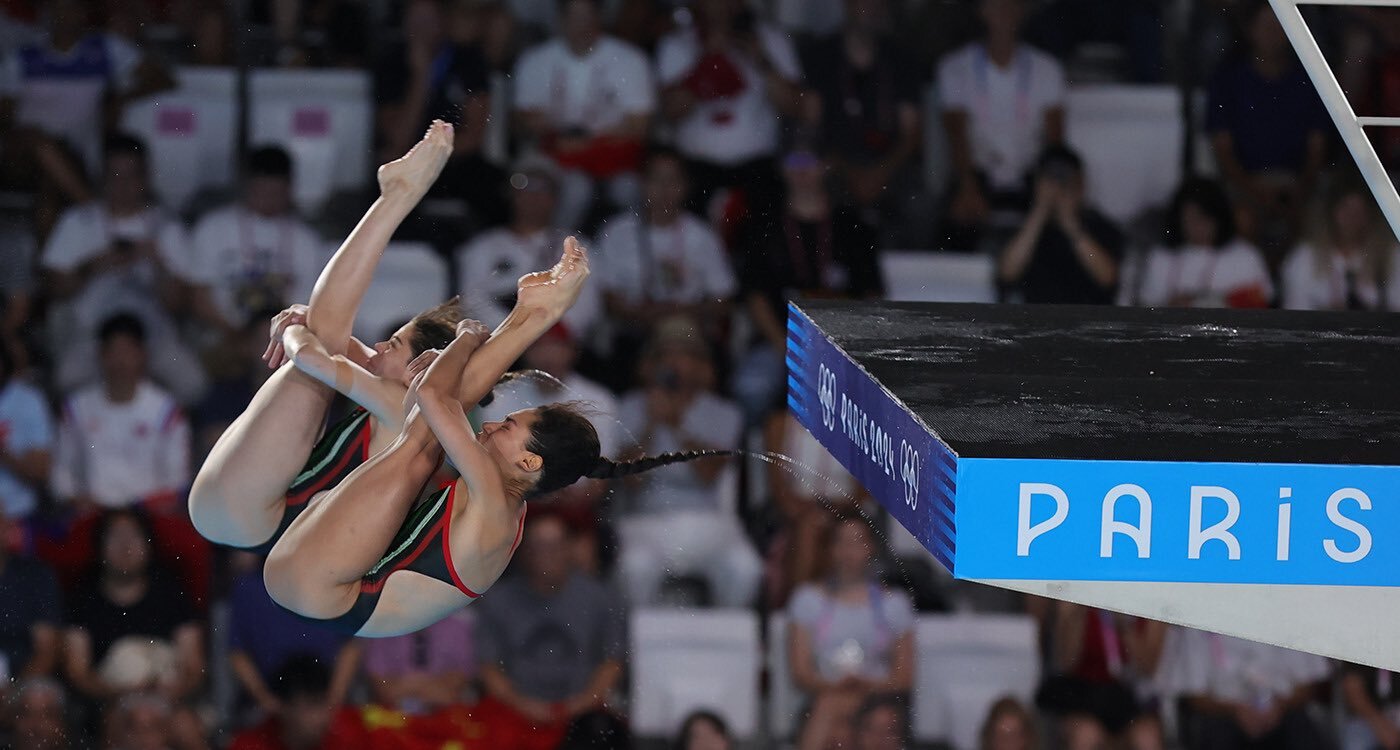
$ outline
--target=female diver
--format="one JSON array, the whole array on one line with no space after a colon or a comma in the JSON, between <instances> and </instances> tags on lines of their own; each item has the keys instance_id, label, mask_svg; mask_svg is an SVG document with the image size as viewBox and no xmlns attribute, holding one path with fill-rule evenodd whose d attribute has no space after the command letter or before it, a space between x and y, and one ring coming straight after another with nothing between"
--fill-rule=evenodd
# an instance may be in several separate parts
<instances>
[{"instance_id":1,"label":"female diver","mask_svg":"<svg viewBox=\"0 0 1400 750\"><path fill-rule=\"evenodd\" d=\"M607 478L631 474L670 463L724 454L718 451L669 454L619 464L602 457L594 426L574 406L556 404L518 411L473 433L463 405L475 405L531 343L554 325L573 302L589 273L587 252L570 236L562 259L554 269L520 278L516 308L488 339L470 320L459 326L459 335L439 356L428 352L409 366L416 375L406 399L412 406L401 436L386 450L370 458L293 522L271 551L263 573L273 599L291 611L348 633L369 637L393 636L421 629L481 596L503 572L520 540L527 500L569 485L583 477ZM300 347L316 345L306 326L290 326L283 339L295 362ZM429 483L445 457L461 474L456 480Z\"/></svg>"},{"instance_id":2,"label":"female diver","mask_svg":"<svg viewBox=\"0 0 1400 750\"><path fill-rule=\"evenodd\" d=\"M192 521L203 536L217 543L267 552L315 494L335 486L370 457L396 441L404 421L409 362L424 351L444 346L452 340L460 315L452 302L421 313L386 341L369 348L351 337L352 322L387 243L439 174L452 149L452 126L436 120L423 138L404 157L379 167L378 176L381 194L322 271L304 313L294 308L274 319L274 338L280 339L281 329L301 319L317 339L317 346L301 352L301 368L281 367L262 385L246 410L220 437L195 478L188 501ZM361 407L323 432L327 412L338 389ZM264 357L276 368L284 357L276 340Z\"/></svg>"}]
</instances>

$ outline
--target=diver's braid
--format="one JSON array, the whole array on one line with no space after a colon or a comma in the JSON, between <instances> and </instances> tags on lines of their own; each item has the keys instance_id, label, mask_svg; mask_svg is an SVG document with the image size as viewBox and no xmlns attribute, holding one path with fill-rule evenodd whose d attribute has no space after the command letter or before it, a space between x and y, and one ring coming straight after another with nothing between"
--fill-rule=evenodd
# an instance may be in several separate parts
<instances>
[{"instance_id":1,"label":"diver's braid","mask_svg":"<svg viewBox=\"0 0 1400 750\"><path fill-rule=\"evenodd\" d=\"M594 479L609 479L628 476L675 463L714 457L738 456L741 452L732 450L698 450L700 451L670 452L654 456L646 456L630 461L616 462L601 456L592 468L584 476Z\"/></svg>"}]
</instances>

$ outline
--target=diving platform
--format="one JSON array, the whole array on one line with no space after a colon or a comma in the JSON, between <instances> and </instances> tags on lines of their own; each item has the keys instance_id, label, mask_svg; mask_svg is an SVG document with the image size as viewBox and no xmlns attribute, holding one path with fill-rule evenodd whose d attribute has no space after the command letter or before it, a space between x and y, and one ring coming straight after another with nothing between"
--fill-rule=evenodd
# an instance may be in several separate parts
<instances>
[{"instance_id":1,"label":"diving platform","mask_svg":"<svg viewBox=\"0 0 1400 750\"><path fill-rule=\"evenodd\" d=\"M1351 661L1400 670L1400 487L1400 315L1055 306L806 301L790 305L788 325L788 402L796 417L954 577L1232 635Z\"/></svg>"}]
</instances>

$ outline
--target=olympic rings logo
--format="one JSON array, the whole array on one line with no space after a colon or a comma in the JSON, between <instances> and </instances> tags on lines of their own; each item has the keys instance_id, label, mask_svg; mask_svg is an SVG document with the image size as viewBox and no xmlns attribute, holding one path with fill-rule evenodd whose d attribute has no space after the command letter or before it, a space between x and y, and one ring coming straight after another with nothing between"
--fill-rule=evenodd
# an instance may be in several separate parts
<instances>
[{"instance_id":1,"label":"olympic rings logo","mask_svg":"<svg viewBox=\"0 0 1400 750\"><path fill-rule=\"evenodd\" d=\"M919 491L919 481L921 470L922 459L916 448L906 441L901 440L900 472L904 487L904 498L907 506L912 510L917 508Z\"/></svg>"},{"instance_id":2,"label":"olympic rings logo","mask_svg":"<svg viewBox=\"0 0 1400 750\"><path fill-rule=\"evenodd\" d=\"M830 430L834 430L836 426L835 402L836 398L836 375L823 363L819 368L818 379L818 395L821 409L823 426Z\"/></svg>"}]
</instances>

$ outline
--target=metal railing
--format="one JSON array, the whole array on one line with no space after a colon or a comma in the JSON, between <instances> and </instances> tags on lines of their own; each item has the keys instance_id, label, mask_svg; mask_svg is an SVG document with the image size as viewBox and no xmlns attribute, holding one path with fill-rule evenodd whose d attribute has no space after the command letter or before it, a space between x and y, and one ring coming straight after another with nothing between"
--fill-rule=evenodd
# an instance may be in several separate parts
<instances>
[{"instance_id":1,"label":"metal railing","mask_svg":"<svg viewBox=\"0 0 1400 750\"><path fill-rule=\"evenodd\" d=\"M1400 196L1364 129L1369 126L1400 127L1400 117L1361 117L1356 115L1299 9L1299 5L1328 5L1400 7L1400 0L1270 0L1271 5L1346 145L1396 236L1400 238Z\"/></svg>"}]
</instances>

